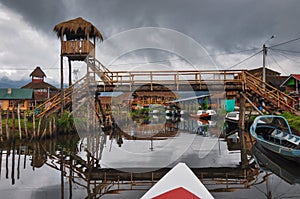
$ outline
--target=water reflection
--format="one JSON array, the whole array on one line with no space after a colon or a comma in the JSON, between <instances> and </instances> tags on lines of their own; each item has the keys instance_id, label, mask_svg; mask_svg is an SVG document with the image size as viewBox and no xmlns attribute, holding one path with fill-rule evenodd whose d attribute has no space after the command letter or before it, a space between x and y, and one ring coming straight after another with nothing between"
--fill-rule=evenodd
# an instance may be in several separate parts
<instances>
[{"instance_id":1,"label":"water reflection","mask_svg":"<svg viewBox=\"0 0 300 199\"><path fill-rule=\"evenodd\" d=\"M277 158L260 148L255 144L248 155L247 164L241 163L241 155L239 150L232 151L228 150L227 142L219 137L214 126L218 124L194 120L169 118L164 126L160 126L160 119L151 121L151 125L138 127L136 131L131 133L118 131L107 134L92 134L81 139L77 136L68 136L50 140L31 141L26 143L16 142L0 145L0 184L1 198L105 198L139 198L145 192L175 164L180 161L186 162L216 198L250 198L255 197L260 198L300 197L299 180L300 174L297 169L299 165ZM148 154L152 155L156 152L171 149L175 150L181 142L169 142L168 139L181 141L182 137L192 141L189 147L180 153L179 158L174 162L161 169L156 168L145 172L145 168L141 167L143 162L147 162L146 158ZM133 160L126 157L115 156L117 150L134 151L138 148L142 158ZM207 134L199 134L198 127L207 125ZM142 131L149 133L142 139L134 134ZM131 171L129 167L124 172L124 167L136 166ZM167 148L164 144L175 144ZM110 168L109 164L118 167ZM156 124L160 129L155 129Z\"/></svg>"}]
</instances>

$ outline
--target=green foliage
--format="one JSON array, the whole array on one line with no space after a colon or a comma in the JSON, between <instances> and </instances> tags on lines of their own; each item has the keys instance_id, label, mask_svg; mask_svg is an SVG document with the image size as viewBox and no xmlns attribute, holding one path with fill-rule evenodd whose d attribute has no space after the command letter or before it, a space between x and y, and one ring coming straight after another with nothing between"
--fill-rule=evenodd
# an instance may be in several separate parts
<instances>
[{"instance_id":1,"label":"green foliage","mask_svg":"<svg viewBox=\"0 0 300 199\"><path fill-rule=\"evenodd\" d=\"M284 117L285 117L291 127L293 131L293 133L298 134L300 134L300 116L294 115L288 112L284 112L284 113L280 115Z\"/></svg>"},{"instance_id":2,"label":"green foliage","mask_svg":"<svg viewBox=\"0 0 300 199\"><path fill-rule=\"evenodd\" d=\"M68 133L74 131L74 127L73 118L69 111L65 111L62 116L58 117L57 122L57 128L59 132L64 133Z\"/></svg>"}]
</instances>

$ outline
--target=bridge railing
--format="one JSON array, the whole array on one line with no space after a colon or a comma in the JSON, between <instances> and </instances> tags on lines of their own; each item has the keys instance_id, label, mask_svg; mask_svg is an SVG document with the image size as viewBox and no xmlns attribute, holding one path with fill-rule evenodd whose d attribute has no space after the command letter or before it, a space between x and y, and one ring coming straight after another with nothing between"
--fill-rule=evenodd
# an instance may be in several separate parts
<instances>
[{"instance_id":1,"label":"bridge railing","mask_svg":"<svg viewBox=\"0 0 300 199\"><path fill-rule=\"evenodd\" d=\"M114 83L118 85L129 84L157 83L185 84L186 82L193 83L199 83L208 82L206 83L218 82L218 83L226 81L236 81L236 82L240 81L238 78L239 74L243 71L239 70L233 70L229 71L221 70L208 70L204 71L186 70L175 71L169 70L164 70L162 71L110 71L109 75Z\"/></svg>"}]
</instances>

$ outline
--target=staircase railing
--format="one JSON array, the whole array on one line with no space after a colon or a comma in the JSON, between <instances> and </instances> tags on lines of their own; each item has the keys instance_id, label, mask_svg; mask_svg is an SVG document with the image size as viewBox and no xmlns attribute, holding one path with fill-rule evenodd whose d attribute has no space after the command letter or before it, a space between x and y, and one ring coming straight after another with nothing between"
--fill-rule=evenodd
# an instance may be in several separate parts
<instances>
[{"instance_id":1,"label":"staircase railing","mask_svg":"<svg viewBox=\"0 0 300 199\"><path fill-rule=\"evenodd\" d=\"M92 56L88 56L86 60L88 67L89 68L93 71L91 72L94 73L98 75L104 83L104 84L108 85L112 85L114 83L113 78L113 73L107 68L98 60Z\"/></svg>"},{"instance_id":2,"label":"staircase railing","mask_svg":"<svg viewBox=\"0 0 300 199\"><path fill-rule=\"evenodd\" d=\"M252 95L250 92L254 92L258 95L264 98L264 100L271 102L275 108L286 111L297 111L294 107L295 103L296 105L296 101L295 99L274 87L264 82L260 79L249 73L243 70L242 74L242 78L245 90Z\"/></svg>"},{"instance_id":3,"label":"staircase railing","mask_svg":"<svg viewBox=\"0 0 300 199\"><path fill-rule=\"evenodd\" d=\"M38 111L37 117L42 117L49 114L59 110L61 107L61 94L60 92L58 93L41 104L37 106L35 110L39 110ZM65 107L69 105L72 101L72 93L75 92L79 92L85 87L84 84L79 86L79 82L85 81L86 76L84 76L73 84L64 90L63 102Z\"/></svg>"}]
</instances>

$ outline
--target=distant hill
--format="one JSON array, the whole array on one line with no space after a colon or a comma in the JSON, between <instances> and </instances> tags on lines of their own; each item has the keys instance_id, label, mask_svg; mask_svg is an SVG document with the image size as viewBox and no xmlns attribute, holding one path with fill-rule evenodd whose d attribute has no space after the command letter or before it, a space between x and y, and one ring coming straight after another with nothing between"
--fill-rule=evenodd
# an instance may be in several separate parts
<instances>
[{"instance_id":1,"label":"distant hill","mask_svg":"<svg viewBox=\"0 0 300 199\"><path fill-rule=\"evenodd\" d=\"M1 77L0 80L0 88L19 88L27 84L32 80L29 78L25 80L26 79L16 80L12 80L5 76L6 77ZM58 88L60 88L60 84L56 82L55 83L51 82L47 82L47 81L45 82L49 83Z\"/></svg>"},{"instance_id":2,"label":"distant hill","mask_svg":"<svg viewBox=\"0 0 300 199\"><path fill-rule=\"evenodd\" d=\"M1 77L0 80L0 88L19 88L23 86L28 83L29 83L30 79L28 80L17 80L17 81L9 79L8 77Z\"/></svg>"}]
</instances>

